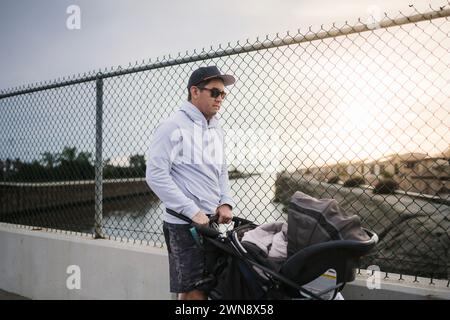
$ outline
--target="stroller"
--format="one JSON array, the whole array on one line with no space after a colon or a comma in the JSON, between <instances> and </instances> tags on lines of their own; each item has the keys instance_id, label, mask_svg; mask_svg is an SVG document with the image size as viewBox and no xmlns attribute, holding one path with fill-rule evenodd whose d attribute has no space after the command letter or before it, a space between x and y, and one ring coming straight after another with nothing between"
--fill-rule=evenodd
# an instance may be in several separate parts
<instances>
[{"instance_id":1,"label":"stroller","mask_svg":"<svg viewBox=\"0 0 450 320\"><path fill-rule=\"evenodd\" d=\"M360 239L343 239L341 234L333 234L323 241L312 244L300 244L296 239L298 232L289 234L288 251L292 252L284 262L276 262L264 255L258 247L252 243L242 240L245 233L258 227L254 222L238 217L233 217L233 228L224 233L218 232L217 217L212 217L209 226L192 225L191 232L199 245L205 252L205 278L197 284L196 288L207 293L209 298L213 300L309 299L316 299L320 300L335 299L337 294L344 288L345 284L355 279L355 272L361 257L369 253L376 245L378 238L376 234L357 225ZM288 211L289 215L288 224L293 226L303 234L307 232L305 228L311 229L311 221L315 220L320 225L312 234L309 230L308 239L318 238L317 233L327 229L326 222L332 220L341 213L334 199L318 200L297 191L292 198ZM336 224L344 234L351 229L349 222L358 222L360 218L353 216L339 220ZM168 212L188 222L193 223L186 217L168 209ZM332 217L326 215L331 212Z\"/></svg>"}]
</instances>

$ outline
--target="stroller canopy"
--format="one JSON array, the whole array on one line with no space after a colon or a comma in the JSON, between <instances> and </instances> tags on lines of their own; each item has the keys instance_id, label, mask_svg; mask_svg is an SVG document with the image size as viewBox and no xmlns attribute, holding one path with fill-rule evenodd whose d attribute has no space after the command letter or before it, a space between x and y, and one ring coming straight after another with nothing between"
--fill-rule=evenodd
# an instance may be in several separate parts
<instances>
[{"instance_id":1,"label":"stroller canopy","mask_svg":"<svg viewBox=\"0 0 450 320\"><path fill-rule=\"evenodd\" d=\"M323 242L338 240L346 240L367 241L370 239L366 232L361 228L361 221L358 216L345 214L339 206L337 201L333 199L317 199L299 191L297 191L291 198L288 208L288 245L287 243L288 256L291 256L297 252L311 245Z\"/></svg>"}]
</instances>

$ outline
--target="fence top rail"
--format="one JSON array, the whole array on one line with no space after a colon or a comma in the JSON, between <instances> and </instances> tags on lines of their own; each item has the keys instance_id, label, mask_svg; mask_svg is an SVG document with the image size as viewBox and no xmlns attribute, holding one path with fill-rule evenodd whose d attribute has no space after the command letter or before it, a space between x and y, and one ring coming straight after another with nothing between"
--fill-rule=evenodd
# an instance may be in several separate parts
<instances>
[{"instance_id":1,"label":"fence top rail","mask_svg":"<svg viewBox=\"0 0 450 320\"><path fill-rule=\"evenodd\" d=\"M135 65L125 69L119 67L115 70L108 72L92 71L80 77L69 80L58 81L42 85L33 84L16 88L9 92L6 90L0 90L0 100L6 98L51 89L59 88L71 85L78 84L134 73L194 62L256 51L265 49L269 49L318 40L382 29L414 23L441 18L445 18L450 16L450 1L445 5L438 8L440 9L434 9L430 6L432 11L421 13L411 5L415 9L416 14L408 16L403 15L400 11L401 16L391 20L385 12L383 19L375 24L365 24L359 17L358 24L353 26L349 25L347 20L343 26L339 28L333 22L331 30L325 30L322 25L319 32L313 32L311 25L305 34L301 34L299 29L297 35L291 36L288 31L283 39L277 32L275 40L269 40L268 34L261 42L258 37L255 43L250 43L248 39L245 44L241 44L238 40L234 47L229 43L225 49L220 44L218 50L211 48L209 52L203 48L199 54L195 49L192 56L186 52L186 56L182 57L180 52L176 58L172 58L171 55L163 56L162 61L158 57L155 62L139 66Z\"/></svg>"}]
</instances>

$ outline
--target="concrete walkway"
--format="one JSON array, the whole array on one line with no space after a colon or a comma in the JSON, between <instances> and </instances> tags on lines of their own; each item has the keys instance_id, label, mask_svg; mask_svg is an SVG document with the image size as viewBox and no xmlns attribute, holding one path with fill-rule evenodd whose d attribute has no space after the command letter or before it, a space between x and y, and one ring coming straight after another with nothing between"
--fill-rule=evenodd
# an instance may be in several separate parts
<instances>
[{"instance_id":1,"label":"concrete walkway","mask_svg":"<svg viewBox=\"0 0 450 320\"><path fill-rule=\"evenodd\" d=\"M0 289L0 300L31 300L29 299L24 297L16 294L5 291Z\"/></svg>"}]
</instances>

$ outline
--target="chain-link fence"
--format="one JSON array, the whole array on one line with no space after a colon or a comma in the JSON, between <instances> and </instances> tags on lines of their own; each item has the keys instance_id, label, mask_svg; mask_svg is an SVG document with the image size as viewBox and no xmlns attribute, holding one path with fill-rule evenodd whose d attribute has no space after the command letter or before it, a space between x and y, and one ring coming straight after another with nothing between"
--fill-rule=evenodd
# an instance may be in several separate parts
<instances>
[{"instance_id":1,"label":"chain-link fence","mask_svg":"<svg viewBox=\"0 0 450 320\"><path fill-rule=\"evenodd\" d=\"M223 72L233 74L238 80L229 90L219 119L227 135L227 157L232 195L237 204L233 214L262 223L286 218L285 206L293 192L299 190L319 198L335 198L346 212L360 216L364 226L378 233L381 239L376 252L362 262L361 268L377 264L382 271L450 279L450 116L450 32L449 5L427 13L413 12L385 18L369 25L360 20L355 24L334 24L331 28L284 34L193 53L117 69L6 92L0 94L0 177L1 203L0 220L8 223L94 235L160 246L164 244L161 225L162 205L145 183L145 159L154 130L159 122L174 112L187 97L186 85L191 72L201 65L217 65Z\"/></svg>"}]
</instances>

